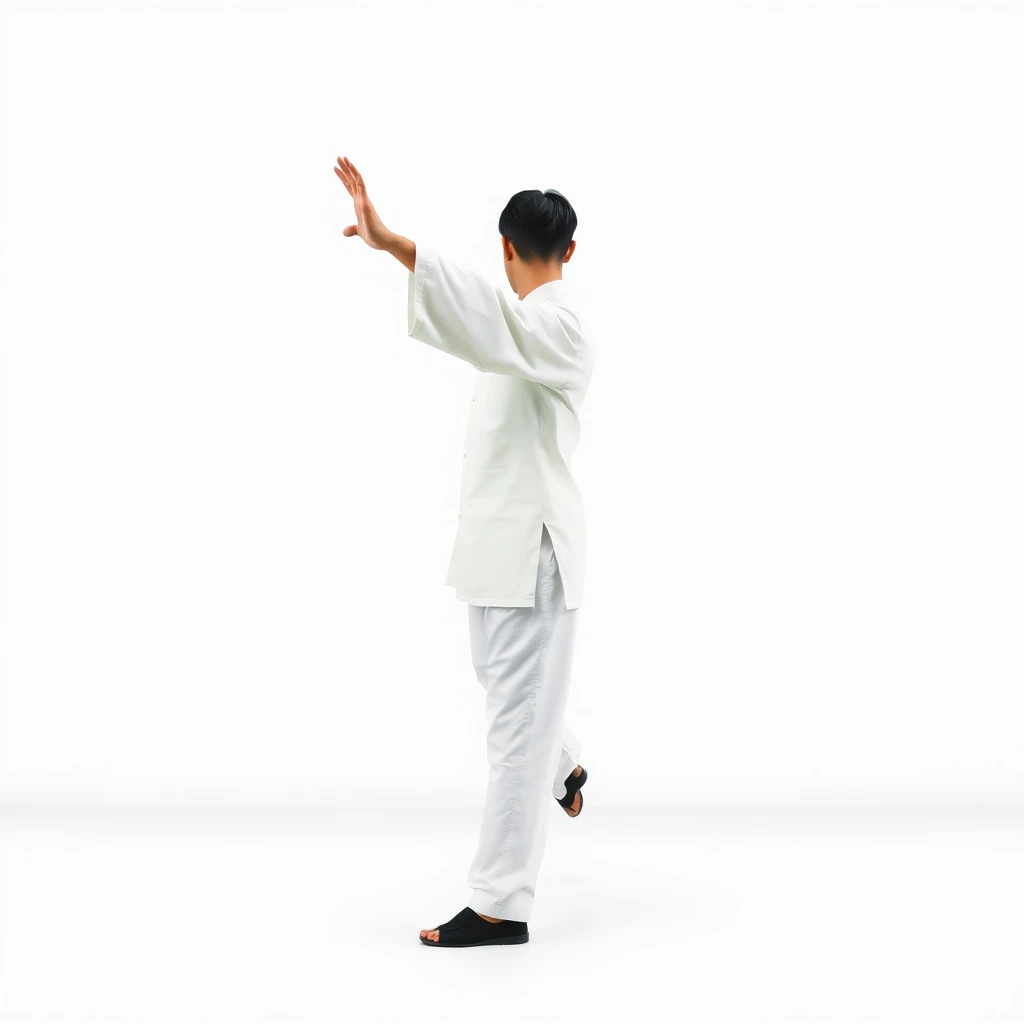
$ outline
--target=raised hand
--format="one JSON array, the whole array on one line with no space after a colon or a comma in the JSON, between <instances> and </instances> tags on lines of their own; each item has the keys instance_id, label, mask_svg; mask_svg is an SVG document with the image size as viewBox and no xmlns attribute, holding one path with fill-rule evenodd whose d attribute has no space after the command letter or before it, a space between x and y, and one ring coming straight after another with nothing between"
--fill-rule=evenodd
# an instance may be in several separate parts
<instances>
[{"instance_id":1,"label":"raised hand","mask_svg":"<svg viewBox=\"0 0 1024 1024\"><path fill-rule=\"evenodd\" d=\"M347 157L339 157L333 170L341 180L352 197L357 223L344 228L343 233L346 237L358 235L370 246L377 249L383 249L391 234L381 221L367 195L364 181L361 174Z\"/></svg>"}]
</instances>

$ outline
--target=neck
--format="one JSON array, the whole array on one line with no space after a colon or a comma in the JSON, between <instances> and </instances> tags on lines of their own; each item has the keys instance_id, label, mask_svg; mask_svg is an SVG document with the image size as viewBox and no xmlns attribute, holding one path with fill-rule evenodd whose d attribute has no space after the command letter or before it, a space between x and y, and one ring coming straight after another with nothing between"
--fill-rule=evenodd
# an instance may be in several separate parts
<instances>
[{"instance_id":1,"label":"neck","mask_svg":"<svg viewBox=\"0 0 1024 1024\"><path fill-rule=\"evenodd\" d=\"M531 267L527 264L522 264L517 274L517 293L521 301L537 287L550 281L562 279L561 262L540 264L535 267Z\"/></svg>"}]
</instances>

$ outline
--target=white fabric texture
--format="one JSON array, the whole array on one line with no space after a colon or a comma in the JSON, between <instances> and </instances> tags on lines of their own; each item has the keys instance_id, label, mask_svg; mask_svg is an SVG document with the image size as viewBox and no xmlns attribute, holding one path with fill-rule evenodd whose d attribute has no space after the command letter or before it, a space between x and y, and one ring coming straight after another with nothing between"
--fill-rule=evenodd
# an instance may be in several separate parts
<instances>
[{"instance_id":1,"label":"white fabric texture","mask_svg":"<svg viewBox=\"0 0 1024 1024\"><path fill-rule=\"evenodd\" d=\"M582 604L586 539L582 497L570 468L580 433L579 412L592 374L593 350L588 332L581 325L579 305L568 283L558 278L536 287L522 300L508 298L482 275L458 266L433 250L417 245L415 268L408 276L408 335L474 365L478 371L467 427L456 533L446 580L461 601L480 606L533 607L536 597L534 586L542 524L548 528L558 558L568 609Z\"/></svg>"},{"instance_id":2,"label":"white fabric texture","mask_svg":"<svg viewBox=\"0 0 1024 1024\"><path fill-rule=\"evenodd\" d=\"M469 606L471 657L478 680L486 691L487 755L490 766L478 846L467 877L471 892L468 905L479 913L506 920L527 921L531 912L551 813L565 814L550 798L565 795L564 781L579 762L579 743L564 724L578 611L566 607L557 559L548 532L542 529L535 581L536 602L534 608Z\"/></svg>"}]
</instances>

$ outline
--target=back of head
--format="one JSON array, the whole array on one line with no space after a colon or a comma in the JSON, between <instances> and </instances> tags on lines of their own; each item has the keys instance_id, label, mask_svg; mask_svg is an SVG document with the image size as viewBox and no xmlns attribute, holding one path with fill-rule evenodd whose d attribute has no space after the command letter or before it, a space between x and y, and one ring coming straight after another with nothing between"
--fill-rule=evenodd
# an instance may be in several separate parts
<instances>
[{"instance_id":1,"label":"back of head","mask_svg":"<svg viewBox=\"0 0 1024 1024\"><path fill-rule=\"evenodd\" d=\"M539 190L524 190L512 196L499 218L499 232L508 239L521 259L527 262L535 260L561 260L565 255L577 226L577 217L569 201L557 190L549 189L543 192Z\"/></svg>"}]
</instances>

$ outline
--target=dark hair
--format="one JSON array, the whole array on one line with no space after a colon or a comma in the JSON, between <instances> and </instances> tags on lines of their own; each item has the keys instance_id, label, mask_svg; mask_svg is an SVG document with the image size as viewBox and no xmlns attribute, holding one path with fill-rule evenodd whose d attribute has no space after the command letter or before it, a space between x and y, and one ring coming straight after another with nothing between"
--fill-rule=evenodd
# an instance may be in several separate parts
<instances>
[{"instance_id":1,"label":"dark hair","mask_svg":"<svg viewBox=\"0 0 1024 1024\"><path fill-rule=\"evenodd\" d=\"M547 261L564 257L577 225L577 217L569 201L558 191L550 188L544 192L537 190L526 190L514 194L499 217L498 231L509 240L520 258L528 262L536 258Z\"/></svg>"}]
</instances>

